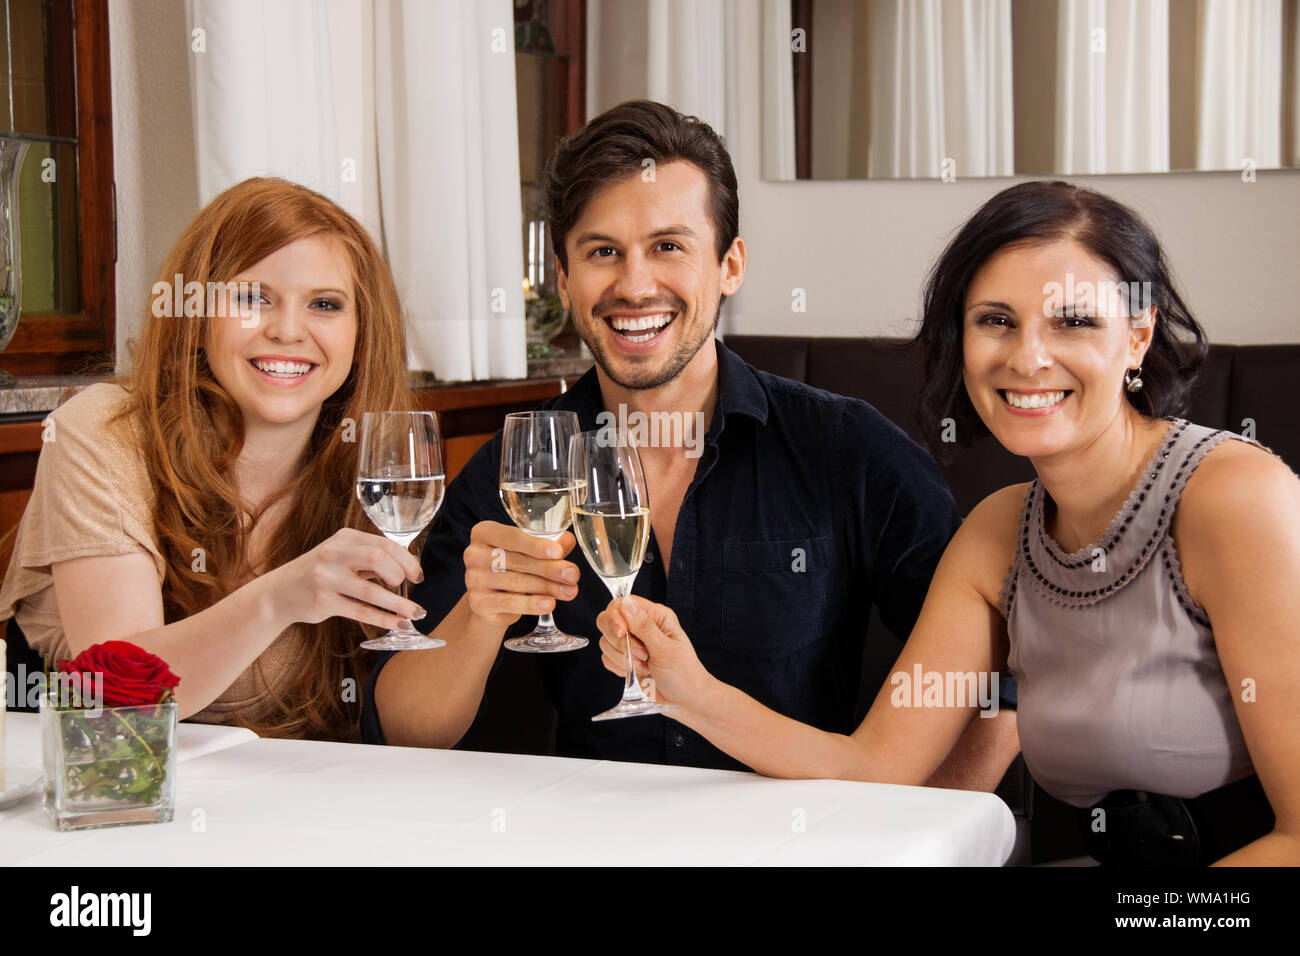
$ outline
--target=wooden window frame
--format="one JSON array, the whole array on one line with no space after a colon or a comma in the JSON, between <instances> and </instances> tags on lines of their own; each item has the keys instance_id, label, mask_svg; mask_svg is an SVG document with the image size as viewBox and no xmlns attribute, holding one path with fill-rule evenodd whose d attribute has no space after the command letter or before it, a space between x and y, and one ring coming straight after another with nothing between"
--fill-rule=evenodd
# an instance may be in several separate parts
<instances>
[{"instance_id":1,"label":"wooden window frame","mask_svg":"<svg viewBox=\"0 0 1300 956\"><path fill-rule=\"evenodd\" d=\"M9 346L0 355L0 368L17 376L74 373L111 368L114 356L116 231L112 141L111 82L107 0L73 0L77 141L77 202L80 266L80 308L76 313L23 312Z\"/></svg>"}]
</instances>

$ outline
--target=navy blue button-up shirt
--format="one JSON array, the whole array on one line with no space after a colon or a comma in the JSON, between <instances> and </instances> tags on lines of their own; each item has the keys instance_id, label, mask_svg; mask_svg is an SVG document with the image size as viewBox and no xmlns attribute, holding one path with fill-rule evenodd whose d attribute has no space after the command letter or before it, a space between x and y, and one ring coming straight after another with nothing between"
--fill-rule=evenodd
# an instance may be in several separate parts
<instances>
[{"instance_id":1,"label":"navy blue button-up shirt","mask_svg":"<svg viewBox=\"0 0 1300 956\"><path fill-rule=\"evenodd\" d=\"M755 369L718 342L718 399L697 468L678 515L671 554L672 570L667 576L653 533L632 593L672 607L703 665L714 675L782 714L829 731L851 733L871 604L894 633L906 638L915 622L937 563L960 519L939 467L904 432L863 401L829 393ZM669 716L651 716L593 723L590 718L620 700L623 680L602 667L595 618L610 602L609 592L576 546L567 558L581 569L578 596L558 603L553 618L562 630L591 639L582 650L537 656L544 683L558 713L556 751L563 756L743 769L742 765ZM421 557L425 578L409 595L429 612L420 625L432 629L465 593L463 557L473 525L485 519L511 525L497 493L502 437L498 430L450 485ZM594 368L569 390L541 407L575 411L584 430L597 428L604 405ZM372 691L384 658L373 668L364 701L363 741L383 742ZM510 634L529 632L536 619L527 617L510 629Z\"/></svg>"}]
</instances>

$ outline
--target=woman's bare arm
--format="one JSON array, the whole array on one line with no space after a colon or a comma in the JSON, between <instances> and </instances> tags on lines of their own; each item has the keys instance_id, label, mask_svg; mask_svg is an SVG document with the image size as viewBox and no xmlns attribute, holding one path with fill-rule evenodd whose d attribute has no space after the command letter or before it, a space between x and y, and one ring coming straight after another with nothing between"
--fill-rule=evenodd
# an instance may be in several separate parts
<instances>
[{"instance_id":1,"label":"woman's bare arm","mask_svg":"<svg viewBox=\"0 0 1300 956\"><path fill-rule=\"evenodd\" d=\"M625 627L639 641L655 683L657 698L682 707L673 716L752 769L770 776L849 779L919 785L931 779L970 724L976 712L974 702L967 706L895 707L893 697L902 685L886 682L861 726L851 735L828 733L778 714L736 688L716 680L703 669L669 609L636 599L636 609L612 605L598 618L607 668L621 673L621 632ZM917 668L942 675L972 673L983 678L996 700L997 682L992 673L1006 658L1005 624L995 605L997 588L1010 562L1014 524L1007 525L1023 497L1023 485L1001 491L976 509L958 531L941 560L916 625L893 670L911 676Z\"/></svg>"},{"instance_id":2,"label":"woman's bare arm","mask_svg":"<svg viewBox=\"0 0 1300 956\"><path fill-rule=\"evenodd\" d=\"M1181 499L1174 524L1188 593L1208 612L1221 664L1251 759L1276 817L1274 830L1218 861L1224 865L1300 865L1300 695L1300 589L1300 481L1285 465L1257 449L1227 441L1210 452L1194 473Z\"/></svg>"},{"instance_id":3,"label":"woman's bare arm","mask_svg":"<svg viewBox=\"0 0 1300 956\"><path fill-rule=\"evenodd\" d=\"M357 572L371 572L395 585L406 575L413 580L419 575L418 561L397 545L377 535L344 529L305 555L247 583L208 608L172 624L164 624L162 596L153 559L146 552L78 558L53 564L52 573L62 623L72 656L94 644L110 640L127 640L163 658L182 681L175 690L182 718L201 711L224 692L285 628L296 622L315 623L337 614L385 628L399 626L404 618L421 613L418 607Z\"/></svg>"}]
</instances>

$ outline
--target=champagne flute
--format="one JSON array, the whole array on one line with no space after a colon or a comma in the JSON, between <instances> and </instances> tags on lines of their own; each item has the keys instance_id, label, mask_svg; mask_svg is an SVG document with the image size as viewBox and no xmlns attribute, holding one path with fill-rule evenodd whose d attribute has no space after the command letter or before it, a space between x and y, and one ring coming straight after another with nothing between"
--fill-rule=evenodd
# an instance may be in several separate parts
<instances>
[{"instance_id":1,"label":"champagne flute","mask_svg":"<svg viewBox=\"0 0 1300 956\"><path fill-rule=\"evenodd\" d=\"M574 484L573 523L576 539L591 566L616 599L628 597L645 555L651 526L648 491L639 455L626 433L615 434L609 427L579 434L571 440L570 471ZM679 708L649 700L635 676L629 638L626 647L627 672L622 700L615 707L591 718L596 721L670 712Z\"/></svg>"},{"instance_id":2,"label":"champagne flute","mask_svg":"<svg viewBox=\"0 0 1300 956\"><path fill-rule=\"evenodd\" d=\"M507 414L504 425L499 489L503 506L516 525L528 534L553 540L558 539L571 523L571 479L568 465L569 441L579 428L576 413L560 411L535 411ZM527 635L506 640L505 647L509 650L534 653L550 653L574 650L587 646L587 638L567 634L556 627L551 612L539 616L534 630Z\"/></svg>"},{"instance_id":3,"label":"champagne flute","mask_svg":"<svg viewBox=\"0 0 1300 956\"><path fill-rule=\"evenodd\" d=\"M357 496L368 517L385 536L406 548L432 520L443 500L445 474L437 420L432 412L387 411L364 413L358 463ZM442 647L446 641L428 637L409 625L363 642L362 647L378 650L410 650ZM408 595L405 577L398 588L403 599Z\"/></svg>"}]
</instances>

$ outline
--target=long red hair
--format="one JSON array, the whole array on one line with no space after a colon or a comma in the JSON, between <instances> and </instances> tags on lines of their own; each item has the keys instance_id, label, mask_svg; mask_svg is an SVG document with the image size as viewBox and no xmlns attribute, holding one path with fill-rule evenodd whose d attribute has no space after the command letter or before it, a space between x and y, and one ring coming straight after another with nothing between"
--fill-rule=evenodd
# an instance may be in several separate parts
<instances>
[{"instance_id":1,"label":"long red hair","mask_svg":"<svg viewBox=\"0 0 1300 956\"><path fill-rule=\"evenodd\" d=\"M406 385L405 340L399 300L392 275L374 241L360 224L331 200L304 187L280 179L256 178L237 184L216 197L187 228L160 269L159 279L170 285L178 273L185 283L229 282L241 272L294 241L320 235L338 241L350 261L356 306L357 336L352 369L344 384L325 401L293 481L248 519L231 474L244 440L243 415L209 370L203 349L208 318L150 317L134 351L135 366L125 384L131 393L123 415L134 417L144 431L142 452L156 492L155 525L166 566L163 594L166 621L180 620L214 604L255 573L264 573L309 551L344 526L374 532L354 494L360 423L365 410L414 409L414 395ZM265 736L351 739L358 733L360 693L345 695L346 679L363 682L368 655L357 646L365 637L360 623L336 616L313 627L303 657L256 718L237 714L235 720ZM266 563L255 569L249 566L247 544L251 530L271 504L289 497L280 526L272 530ZM204 550L206 570L192 569L195 548Z\"/></svg>"}]
</instances>

